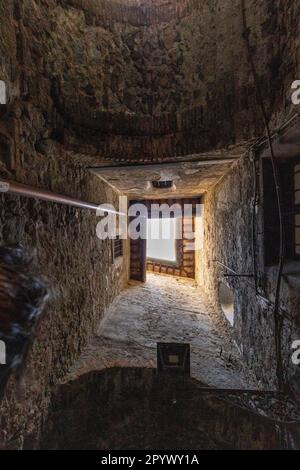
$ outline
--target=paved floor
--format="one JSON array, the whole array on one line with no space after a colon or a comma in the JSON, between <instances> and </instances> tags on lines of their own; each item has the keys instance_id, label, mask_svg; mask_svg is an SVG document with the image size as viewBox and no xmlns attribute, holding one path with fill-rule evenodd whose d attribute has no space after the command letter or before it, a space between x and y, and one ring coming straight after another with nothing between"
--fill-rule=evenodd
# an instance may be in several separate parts
<instances>
[{"instance_id":1,"label":"paved floor","mask_svg":"<svg viewBox=\"0 0 300 470\"><path fill-rule=\"evenodd\" d=\"M156 367L156 342L186 342L191 344L191 372L192 376L207 385L222 388L256 388L254 383L246 377L241 362L238 351L231 337L230 329L226 327L223 321L205 302L200 291L193 281L179 278L148 273L146 284L131 283L115 300L104 318L99 325L95 336L63 382L68 381L93 370L99 370L109 367Z\"/></svg>"}]
</instances>

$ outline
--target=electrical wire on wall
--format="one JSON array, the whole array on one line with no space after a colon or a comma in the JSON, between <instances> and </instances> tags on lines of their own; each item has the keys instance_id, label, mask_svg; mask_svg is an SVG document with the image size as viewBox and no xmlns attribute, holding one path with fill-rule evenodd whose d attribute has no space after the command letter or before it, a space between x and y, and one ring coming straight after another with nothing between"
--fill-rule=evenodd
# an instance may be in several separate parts
<instances>
[{"instance_id":1,"label":"electrical wire on wall","mask_svg":"<svg viewBox=\"0 0 300 470\"><path fill-rule=\"evenodd\" d=\"M258 189L257 178L256 157L257 159L255 150L251 150L251 155L250 159L252 163L253 169L253 173L254 187L253 194L252 217L252 243L253 265L253 271L256 295L260 294L259 293L258 285L257 262L257 257L256 248L257 244L256 233L256 208L258 204Z\"/></svg>"},{"instance_id":2,"label":"electrical wire on wall","mask_svg":"<svg viewBox=\"0 0 300 470\"><path fill-rule=\"evenodd\" d=\"M243 35L247 48L248 59L251 66L257 97L261 110L270 150L274 183L276 192L276 199L278 211L280 241L279 242L279 258L277 274L275 297L274 308L273 312L274 316L275 330L275 342L277 365L276 372L279 390L283 391L286 387L283 370L282 349L282 336L283 318L280 311L280 298L283 272L285 257L285 239L281 192L278 172L273 144L272 139L269 122L259 80L258 74L256 68L251 46L249 38L250 30L247 24L246 7L245 0L241 0L243 27Z\"/></svg>"}]
</instances>

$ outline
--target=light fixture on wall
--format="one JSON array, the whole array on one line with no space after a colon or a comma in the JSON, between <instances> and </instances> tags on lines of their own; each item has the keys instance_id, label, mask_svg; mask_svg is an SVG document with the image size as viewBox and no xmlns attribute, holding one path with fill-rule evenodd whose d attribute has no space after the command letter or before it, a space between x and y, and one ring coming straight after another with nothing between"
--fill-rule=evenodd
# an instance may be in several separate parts
<instances>
[{"instance_id":1,"label":"light fixture on wall","mask_svg":"<svg viewBox=\"0 0 300 470\"><path fill-rule=\"evenodd\" d=\"M152 181L152 186L156 189L169 189L173 188L174 184L172 180L161 180L157 181Z\"/></svg>"}]
</instances>

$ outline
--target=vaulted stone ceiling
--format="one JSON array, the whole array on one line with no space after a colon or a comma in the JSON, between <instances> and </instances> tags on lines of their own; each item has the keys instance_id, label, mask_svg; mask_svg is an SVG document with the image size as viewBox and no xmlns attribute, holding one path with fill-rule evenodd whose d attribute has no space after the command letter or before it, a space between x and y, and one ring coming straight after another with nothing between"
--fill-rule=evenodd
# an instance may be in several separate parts
<instances>
[{"instance_id":1,"label":"vaulted stone ceiling","mask_svg":"<svg viewBox=\"0 0 300 470\"><path fill-rule=\"evenodd\" d=\"M205 155L216 150L229 159L232 146L245 146L253 137L262 135L263 127L255 96L255 90L242 36L243 30L240 0L46 0L42 2L22 2L15 4L13 14L8 6L2 7L4 21L2 46L12 49L10 64L3 64L4 77L10 84L10 99L15 103L20 97L23 119L23 135L29 134L35 129L34 146L38 153L42 150L44 139L58 140L66 149L93 158L94 165L134 163L161 163L191 156L202 160ZM269 86L275 75L285 75L276 69L280 48L277 39L279 24L278 15L270 3L247 0L247 13L251 42L256 50L257 68L261 80L267 110L271 111L282 94L280 79ZM218 181L220 166L206 164L204 175L209 171L209 181ZM21 138L20 145L24 154L33 154L27 138ZM206 190L207 183L199 177L198 191ZM19 31L15 36L8 33L14 28ZM222 167L227 169L231 163L227 159ZM127 189L135 182L128 180ZM195 185L185 179L186 186Z\"/></svg>"},{"instance_id":2,"label":"vaulted stone ceiling","mask_svg":"<svg viewBox=\"0 0 300 470\"><path fill-rule=\"evenodd\" d=\"M217 148L221 149L248 139L258 134L263 128L257 112L254 87L242 37L243 32L240 1L184 0L128 2L71 0L62 4L64 8L58 10L58 20L52 35L60 38L48 60L56 78L52 88L52 95L65 123L65 142L84 148L87 144L97 150L98 154L107 159L137 161L169 159L173 157L205 152ZM268 28L270 21L277 22L270 6L263 5L258 17L252 7L248 22L255 32L254 43L260 43L259 71L266 88L272 77L272 62L277 54L275 37L276 31ZM268 88L268 103L272 103L274 96Z\"/></svg>"}]
</instances>

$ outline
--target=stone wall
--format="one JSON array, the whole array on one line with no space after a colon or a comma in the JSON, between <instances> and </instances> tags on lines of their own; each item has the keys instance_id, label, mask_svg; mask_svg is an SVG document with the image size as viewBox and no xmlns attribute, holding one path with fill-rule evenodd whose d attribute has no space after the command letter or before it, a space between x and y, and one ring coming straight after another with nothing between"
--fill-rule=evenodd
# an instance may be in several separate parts
<instances>
[{"instance_id":1,"label":"stone wall","mask_svg":"<svg viewBox=\"0 0 300 470\"><path fill-rule=\"evenodd\" d=\"M276 283L276 267L265 270L262 246L263 221L261 217L263 198L260 191L258 212L255 218L255 232L257 240L262 241L256 248L259 295L256 295L254 278L234 277L225 278L224 274L231 273L217 262L223 263L239 274L254 274L252 241L253 237L252 212L254 192L254 171L248 154L233 166L230 171L206 196L204 202L204 249L200 252L197 260L199 268L197 274L199 283L205 290L214 306L220 311L219 292L219 283L223 282L232 289L235 297L235 310L234 331L237 343L248 365L262 385L268 389L276 388L276 358L274 332L274 295ZM299 311L300 285L298 274L284 275L281 296L281 311L284 316L282 336L282 346L285 377L294 392L299 394L300 367L292 364L292 341L300 338Z\"/></svg>"},{"instance_id":2,"label":"stone wall","mask_svg":"<svg viewBox=\"0 0 300 470\"><path fill-rule=\"evenodd\" d=\"M93 211L72 208L58 204L2 194L0 204L0 244L21 243L34 255L34 268L36 273L47 278L51 292L50 299L30 353L22 385L11 379L5 400L1 403L0 418L0 447L22 448L28 441L33 448L39 435L40 427L48 406L52 388L67 371L87 343L94 328L110 303L123 286L128 274L127 251L125 251L122 263L113 263L112 242L97 240L96 233L97 217ZM47 62L57 46L51 39L51 29L57 27L49 15L50 9L59 8L57 2L7 1L0 4L1 22L0 29L1 79L5 81L8 89L8 104L0 108L0 176L9 179L86 201L98 204L110 202L117 206L119 194L86 169L92 162L89 157L68 152L65 147L57 142L60 138L57 114L51 96L55 72L54 68L47 74L48 67Z\"/></svg>"},{"instance_id":3,"label":"stone wall","mask_svg":"<svg viewBox=\"0 0 300 470\"><path fill-rule=\"evenodd\" d=\"M0 244L21 243L30 251L34 253L35 269L36 273L45 277L49 283L51 294L45 313L27 363L27 367L24 377L25 383L19 391L15 381L11 382L6 399L1 405L0 445L22 447L29 439L32 446L38 437L42 416L46 412L52 386L64 375L85 346L97 323L104 314L110 303L123 286L127 276L126 251L122 263L117 265L113 262L112 241L100 241L96 236L96 225L99 220L93 211L72 208L53 203L21 198L15 196L1 195ZM110 202L116 204L118 196L99 179L78 166L73 165L66 168L66 154L63 161L48 155L48 171L44 174L38 170L36 176L41 186L49 178L55 191L64 188L64 194L83 196L86 200L97 203ZM49 171L50 165L56 165L57 173ZM16 443L12 437L16 434Z\"/></svg>"},{"instance_id":4,"label":"stone wall","mask_svg":"<svg viewBox=\"0 0 300 470\"><path fill-rule=\"evenodd\" d=\"M1 403L0 445L21 449L28 442L34 448L43 416L46 412L52 388L64 375L86 345L96 325L113 299L123 286L127 276L127 252L125 252L122 263L114 264L111 240L101 241L96 237L96 226L99 220L93 211L69 207L54 203L21 198L3 194L1 198L0 223L0 244L21 243L34 255L34 267L37 274L45 277L50 286L50 298L27 362L27 366L23 379L25 383L21 386L12 381L7 391L6 400ZM80 165L75 165L73 158L68 163L67 154L61 151L61 159L56 152L46 157L43 167L36 164L34 174L26 167L19 171L23 178L41 187L48 187L58 192L82 198L90 202L101 203L111 202L116 205L118 198L116 193L98 178L90 174Z\"/></svg>"}]
</instances>

